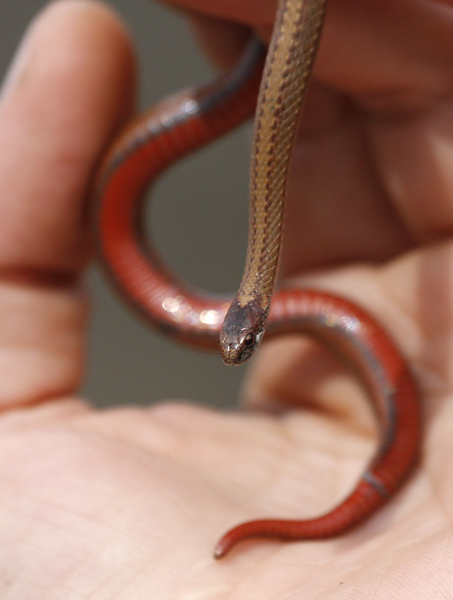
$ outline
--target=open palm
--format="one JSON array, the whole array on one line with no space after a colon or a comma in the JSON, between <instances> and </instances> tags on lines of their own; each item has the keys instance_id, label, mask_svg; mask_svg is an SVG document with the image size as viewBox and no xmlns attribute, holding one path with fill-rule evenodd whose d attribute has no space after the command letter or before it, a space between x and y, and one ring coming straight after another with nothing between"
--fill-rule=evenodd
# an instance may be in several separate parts
<instances>
[{"instance_id":1,"label":"open palm","mask_svg":"<svg viewBox=\"0 0 453 600\"><path fill-rule=\"evenodd\" d=\"M447 2L331 0L318 66L295 156L301 163L292 180L284 271L288 277L351 297L382 321L412 365L423 403L425 427L421 461L405 488L365 525L335 540L284 544L277 542L245 542L219 563L210 558L213 546L225 529L241 520L262 516L309 517L330 509L351 487L375 445L371 418L365 410L361 390L320 348L304 340L277 340L262 350L244 392L251 407L272 409L226 414L183 404L165 403L149 409L127 408L96 412L76 396L82 375L87 307L80 278L90 257L86 201L96 164L114 129L129 115L133 101L132 53L122 28L103 6L78 0L54 4L34 25L5 85L0 106L0 273L1 339L0 498L1 540L0 591L7 599L178 599L407 598L448 597L453 586L451 510L453 491L451 418L453 291L451 280L453 205L450 151L453 14ZM212 14L197 23L201 36L226 47L234 31L214 19L218 16L255 25L266 36L272 17L259 10L259 3L185 1L186 5Z\"/></svg>"}]
</instances>

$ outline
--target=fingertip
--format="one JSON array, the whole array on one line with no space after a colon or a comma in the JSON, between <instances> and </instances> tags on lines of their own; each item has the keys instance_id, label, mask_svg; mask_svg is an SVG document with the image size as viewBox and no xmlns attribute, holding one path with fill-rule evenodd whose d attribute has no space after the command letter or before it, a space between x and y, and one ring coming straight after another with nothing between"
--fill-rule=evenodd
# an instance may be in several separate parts
<instances>
[{"instance_id":1,"label":"fingertip","mask_svg":"<svg viewBox=\"0 0 453 600\"><path fill-rule=\"evenodd\" d=\"M55 0L39 12L27 29L2 86L1 98L4 105L13 95L15 104L20 96L24 97L27 93L38 92L42 104L46 101L48 107L55 109L57 102L77 103L80 108L91 106L92 113L100 105L105 119L122 119L130 112L134 98L135 58L129 34L119 17L104 3L94 0Z\"/></svg>"},{"instance_id":2,"label":"fingertip","mask_svg":"<svg viewBox=\"0 0 453 600\"><path fill-rule=\"evenodd\" d=\"M57 0L40 12L27 30L6 80L0 103L0 152L2 163L0 182L3 192L0 204L0 266L66 270L79 269L86 261L86 232L84 226L84 202L96 164L113 134L129 116L134 105L135 89L134 53L128 32L119 19L104 3L90 0Z\"/></svg>"}]
</instances>

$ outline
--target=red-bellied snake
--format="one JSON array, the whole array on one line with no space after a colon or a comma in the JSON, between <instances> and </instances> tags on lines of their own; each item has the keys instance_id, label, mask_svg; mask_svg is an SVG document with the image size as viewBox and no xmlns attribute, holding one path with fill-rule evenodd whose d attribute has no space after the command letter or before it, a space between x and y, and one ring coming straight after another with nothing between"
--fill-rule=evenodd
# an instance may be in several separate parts
<instances>
[{"instance_id":1,"label":"red-bellied snake","mask_svg":"<svg viewBox=\"0 0 453 600\"><path fill-rule=\"evenodd\" d=\"M373 460L351 494L328 514L305 522L268 519L244 523L229 531L216 546L214 556L219 559L240 540L259 536L294 540L324 538L337 535L357 524L375 511L396 489L412 467L418 452L420 433L420 412L415 385L405 361L388 335L372 317L349 301L323 292L304 289L281 289L272 297L279 255L287 172L299 115L322 24L326 0L280 0L258 99L251 173L249 244L246 269L240 289L227 312L229 302L208 298L187 288L167 269L158 255L144 239L140 222L143 196L150 183L169 165L238 125L253 114L260 82L264 52L260 43L252 42L234 70L211 84L180 93L160 103L132 123L114 143L101 170L97 189L100 205L97 222L101 252L105 266L122 294L159 329L186 344L219 351L219 338L224 361L230 365L247 361L261 340L268 318L266 338L294 331L313 335L343 356L364 384L374 405L381 428L381 441Z\"/></svg>"}]
</instances>

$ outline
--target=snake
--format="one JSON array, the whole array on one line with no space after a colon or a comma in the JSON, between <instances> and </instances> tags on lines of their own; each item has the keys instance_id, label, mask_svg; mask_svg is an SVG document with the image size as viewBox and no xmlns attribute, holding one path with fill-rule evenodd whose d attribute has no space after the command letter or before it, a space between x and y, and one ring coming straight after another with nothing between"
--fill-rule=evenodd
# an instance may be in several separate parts
<instances>
[{"instance_id":1,"label":"snake","mask_svg":"<svg viewBox=\"0 0 453 600\"><path fill-rule=\"evenodd\" d=\"M255 38L248 44L236 66L213 81L172 95L137 117L114 140L103 161L96 182L96 236L103 265L119 293L158 330L189 346L221 352L225 364L242 364L251 358L265 334L266 339L290 333L313 336L341 358L362 384L373 407L379 427L379 440L374 456L351 493L329 512L313 519L291 520L280 518L266 518L244 522L230 529L215 546L214 558L221 558L242 540L253 538L288 540L324 539L340 535L367 519L392 496L409 474L419 454L421 431L420 406L416 383L406 360L388 333L375 318L347 298L311 288L281 287L274 292L282 239L282 228L288 171L300 114L324 21L326 0L279 0L273 31L267 55L263 44ZM180 280L167 266L142 227L145 196L150 186L170 165L240 125L255 114L255 129L251 163L249 232L246 265L240 288L233 300L206 295Z\"/></svg>"}]
</instances>

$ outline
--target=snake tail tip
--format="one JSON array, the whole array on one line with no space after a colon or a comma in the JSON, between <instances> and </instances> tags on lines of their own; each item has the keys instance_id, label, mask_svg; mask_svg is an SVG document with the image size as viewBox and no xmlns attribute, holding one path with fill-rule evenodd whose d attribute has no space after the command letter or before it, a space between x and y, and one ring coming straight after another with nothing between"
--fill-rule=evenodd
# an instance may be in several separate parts
<instances>
[{"instance_id":1,"label":"snake tail tip","mask_svg":"<svg viewBox=\"0 0 453 600\"><path fill-rule=\"evenodd\" d=\"M225 553L222 547L216 546L213 553L213 558L216 560L218 560L222 558L225 554Z\"/></svg>"},{"instance_id":2,"label":"snake tail tip","mask_svg":"<svg viewBox=\"0 0 453 600\"><path fill-rule=\"evenodd\" d=\"M237 540L233 540L229 534L231 533L228 532L219 540L214 549L213 555L214 559L218 560L224 557L231 549L235 544Z\"/></svg>"}]
</instances>

